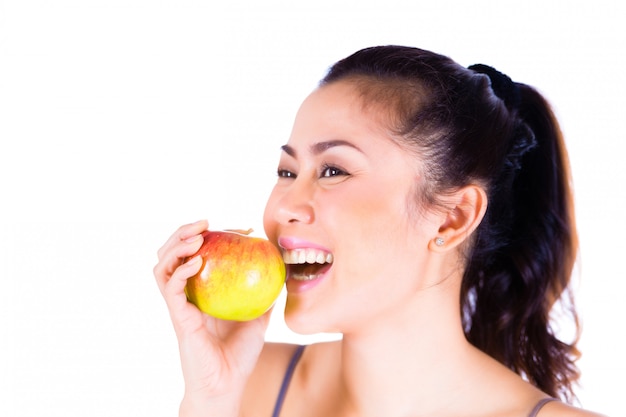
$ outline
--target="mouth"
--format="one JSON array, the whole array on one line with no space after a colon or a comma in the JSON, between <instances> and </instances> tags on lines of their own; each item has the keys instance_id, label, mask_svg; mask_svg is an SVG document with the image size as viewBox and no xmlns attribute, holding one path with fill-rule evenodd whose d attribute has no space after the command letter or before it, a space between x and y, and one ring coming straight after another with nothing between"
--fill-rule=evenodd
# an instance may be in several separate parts
<instances>
[{"instance_id":1,"label":"mouth","mask_svg":"<svg viewBox=\"0 0 626 417\"><path fill-rule=\"evenodd\" d=\"M299 248L297 249L283 250L283 262L287 265L288 277L300 281L311 281L323 275L331 266L333 262L333 255L326 251L314 248Z\"/></svg>"}]
</instances>

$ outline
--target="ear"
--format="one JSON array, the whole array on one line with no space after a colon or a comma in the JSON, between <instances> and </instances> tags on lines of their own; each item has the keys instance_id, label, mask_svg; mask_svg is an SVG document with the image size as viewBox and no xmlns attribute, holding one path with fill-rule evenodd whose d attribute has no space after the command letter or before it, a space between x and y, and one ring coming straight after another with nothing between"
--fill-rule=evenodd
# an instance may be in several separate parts
<instances>
[{"instance_id":1,"label":"ear","mask_svg":"<svg viewBox=\"0 0 626 417\"><path fill-rule=\"evenodd\" d=\"M446 198L446 205L451 207L444 216L438 231L438 235L433 237L429 243L429 249L438 252L444 252L456 247L467 240L472 233L478 226L482 220L486 211L488 202L486 193L483 188L477 185L469 185L462 188L450 196Z\"/></svg>"}]
</instances>

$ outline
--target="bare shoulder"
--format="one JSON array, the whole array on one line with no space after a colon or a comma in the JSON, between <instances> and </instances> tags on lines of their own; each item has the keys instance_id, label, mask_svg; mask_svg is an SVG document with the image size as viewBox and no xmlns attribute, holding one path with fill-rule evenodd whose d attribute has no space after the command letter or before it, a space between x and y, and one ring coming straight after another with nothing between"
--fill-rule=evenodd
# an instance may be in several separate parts
<instances>
[{"instance_id":1,"label":"bare shoulder","mask_svg":"<svg viewBox=\"0 0 626 417\"><path fill-rule=\"evenodd\" d=\"M538 414L538 417L607 417L607 416L593 412L581 409L558 401L554 401L545 405Z\"/></svg>"}]
</instances>

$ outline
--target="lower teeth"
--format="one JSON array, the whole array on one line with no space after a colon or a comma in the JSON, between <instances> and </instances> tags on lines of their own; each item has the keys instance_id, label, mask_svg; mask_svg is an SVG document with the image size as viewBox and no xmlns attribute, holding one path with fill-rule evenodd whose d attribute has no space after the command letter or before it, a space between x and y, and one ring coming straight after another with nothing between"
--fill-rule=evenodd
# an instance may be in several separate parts
<instances>
[{"instance_id":1,"label":"lower teeth","mask_svg":"<svg viewBox=\"0 0 626 417\"><path fill-rule=\"evenodd\" d=\"M318 276L315 274L293 274L292 277L293 279L302 281L306 281L315 279Z\"/></svg>"}]
</instances>

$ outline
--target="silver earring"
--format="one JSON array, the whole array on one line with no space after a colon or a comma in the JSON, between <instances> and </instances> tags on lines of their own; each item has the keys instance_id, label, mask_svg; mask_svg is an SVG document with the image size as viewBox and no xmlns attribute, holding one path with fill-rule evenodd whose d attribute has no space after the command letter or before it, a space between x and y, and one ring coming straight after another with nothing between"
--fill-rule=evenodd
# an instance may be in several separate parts
<instances>
[{"instance_id":1,"label":"silver earring","mask_svg":"<svg viewBox=\"0 0 626 417\"><path fill-rule=\"evenodd\" d=\"M438 246L443 246L445 242L443 238L439 237L438 236L435 240L435 244Z\"/></svg>"}]
</instances>

